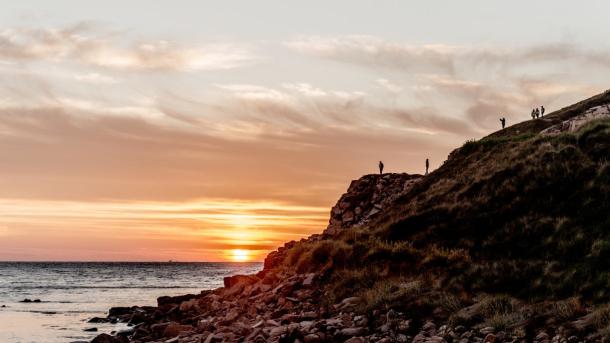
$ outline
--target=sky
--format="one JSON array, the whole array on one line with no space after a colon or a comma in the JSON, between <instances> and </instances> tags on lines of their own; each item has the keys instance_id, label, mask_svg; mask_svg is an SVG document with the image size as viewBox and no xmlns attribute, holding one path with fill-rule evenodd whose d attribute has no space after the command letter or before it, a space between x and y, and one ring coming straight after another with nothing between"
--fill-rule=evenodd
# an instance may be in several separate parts
<instances>
[{"instance_id":1,"label":"sky","mask_svg":"<svg viewBox=\"0 0 610 343\"><path fill-rule=\"evenodd\" d=\"M110 1L0 1L0 260L159 261L261 261L267 253L286 242L321 232L327 225L330 209L352 180L376 171L378 161L382 159L388 172L422 173L426 157L436 169L453 149L499 129L499 117L507 117L507 126L527 119L532 108L544 104L549 112L606 90L610 69L610 45L607 41L607 15L610 3L602 1L420 1Z\"/></svg>"}]
</instances>

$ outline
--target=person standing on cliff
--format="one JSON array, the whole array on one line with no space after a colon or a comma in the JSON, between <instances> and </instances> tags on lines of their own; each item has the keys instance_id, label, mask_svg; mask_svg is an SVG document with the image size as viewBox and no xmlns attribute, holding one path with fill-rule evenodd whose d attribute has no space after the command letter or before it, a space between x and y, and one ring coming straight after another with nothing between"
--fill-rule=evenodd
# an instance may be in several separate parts
<instances>
[{"instance_id":1,"label":"person standing on cliff","mask_svg":"<svg viewBox=\"0 0 610 343\"><path fill-rule=\"evenodd\" d=\"M542 104L540 109L541 117L543 117L545 112L545 108Z\"/></svg>"},{"instance_id":2,"label":"person standing on cliff","mask_svg":"<svg viewBox=\"0 0 610 343\"><path fill-rule=\"evenodd\" d=\"M384 165L382 161L379 161L379 171L381 176L383 173L383 171Z\"/></svg>"},{"instance_id":3,"label":"person standing on cliff","mask_svg":"<svg viewBox=\"0 0 610 343\"><path fill-rule=\"evenodd\" d=\"M535 115L536 111L535 109L532 109L531 115L532 119L535 119Z\"/></svg>"},{"instance_id":4,"label":"person standing on cliff","mask_svg":"<svg viewBox=\"0 0 610 343\"><path fill-rule=\"evenodd\" d=\"M502 128L503 130L505 127L506 119L503 117L504 118L500 118L500 120Z\"/></svg>"},{"instance_id":5,"label":"person standing on cliff","mask_svg":"<svg viewBox=\"0 0 610 343\"><path fill-rule=\"evenodd\" d=\"M426 168L425 175L428 175L429 171L429 160L430 159L426 158L425 165Z\"/></svg>"},{"instance_id":6,"label":"person standing on cliff","mask_svg":"<svg viewBox=\"0 0 610 343\"><path fill-rule=\"evenodd\" d=\"M540 114L540 111L537 107L535 110L535 115L536 119L539 118Z\"/></svg>"}]
</instances>

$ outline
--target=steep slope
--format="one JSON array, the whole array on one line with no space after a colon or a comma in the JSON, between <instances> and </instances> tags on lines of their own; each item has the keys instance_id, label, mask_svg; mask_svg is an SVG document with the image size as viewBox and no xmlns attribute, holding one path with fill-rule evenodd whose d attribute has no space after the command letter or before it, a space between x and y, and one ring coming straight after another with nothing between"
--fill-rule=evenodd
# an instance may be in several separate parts
<instances>
[{"instance_id":1,"label":"steep slope","mask_svg":"<svg viewBox=\"0 0 610 343\"><path fill-rule=\"evenodd\" d=\"M587 327L594 315L576 325L570 321L601 304L603 314L610 296L610 213L610 169L607 161L610 154L610 92L599 95L536 120L521 123L456 149L439 169L406 188L398 187L392 191L401 195L364 228L356 226L332 238L332 243L306 242L285 252L285 262L300 272L327 270L327 299L334 303L347 296L358 295L367 300L365 309L393 308L414 317L433 317L467 324L496 325L498 329L510 326L522 335L533 326L570 327ZM504 306L499 313L492 311L486 315L460 312L459 308L492 302L499 296ZM592 330L605 330L608 319L598 319ZM564 308L564 313L554 313L556 307ZM405 291L406 284L417 289Z\"/></svg>"},{"instance_id":2,"label":"steep slope","mask_svg":"<svg viewBox=\"0 0 610 343\"><path fill-rule=\"evenodd\" d=\"M112 310L110 318L131 321L134 329L115 338L103 336L98 342L134 341L179 342L245 341L268 342L423 342L514 341L518 340L566 342L597 341L610 335L610 166L610 120L606 106L610 103L610 92L602 94L539 119L518 124L476 141L471 141L452 152L443 166L426 176L402 174L369 175L352 182L347 192L331 211L329 225L324 233L296 242L290 242L267 257L263 271L256 275L226 278L224 288L179 298L159 298L159 307Z\"/></svg>"}]
</instances>

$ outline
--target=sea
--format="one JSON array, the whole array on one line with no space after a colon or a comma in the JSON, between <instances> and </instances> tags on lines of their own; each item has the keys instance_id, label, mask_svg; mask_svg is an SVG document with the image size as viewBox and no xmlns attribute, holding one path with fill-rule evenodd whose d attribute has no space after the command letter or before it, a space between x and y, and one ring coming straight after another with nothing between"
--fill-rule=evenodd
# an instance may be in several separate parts
<instances>
[{"instance_id":1,"label":"sea","mask_svg":"<svg viewBox=\"0 0 610 343\"><path fill-rule=\"evenodd\" d=\"M88 342L100 333L109 333L127 328L125 324L95 324L86 322L93 317L105 317L109 308L117 306L155 305L158 297L166 295L198 294L203 290L221 287L225 276L256 273L262 269L262 263L186 263L178 262L156 263L48 262L0 262L0 343L23 343ZM96 328L96 332L84 331ZM33 302L22 302L28 298ZM37 298L41 302L34 302Z\"/></svg>"}]
</instances>

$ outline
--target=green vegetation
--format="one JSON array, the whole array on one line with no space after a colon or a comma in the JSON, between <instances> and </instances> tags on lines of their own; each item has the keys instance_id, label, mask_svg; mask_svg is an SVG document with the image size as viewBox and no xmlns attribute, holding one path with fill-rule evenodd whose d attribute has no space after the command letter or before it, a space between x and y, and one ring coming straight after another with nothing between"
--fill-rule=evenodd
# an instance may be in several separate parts
<instances>
[{"instance_id":1,"label":"green vegetation","mask_svg":"<svg viewBox=\"0 0 610 343\"><path fill-rule=\"evenodd\" d=\"M454 151L441 167L420 181L391 208L367 227L350 229L331 239L301 242L287 252L283 268L296 268L299 273L314 272L321 274L326 285L325 298L329 306L349 296L360 296L365 300L358 311L365 312L390 308L419 317L445 318L451 322L491 326L499 330L522 330L524 323L537 318L553 318L552 323L570 322L586 314L586 308L595 308L595 328L610 334L610 208L610 170L608 160L610 148L610 120L592 122L574 133L544 136L525 130L489 136L478 141L469 141ZM470 306L471 312L462 310Z\"/></svg>"}]
</instances>

